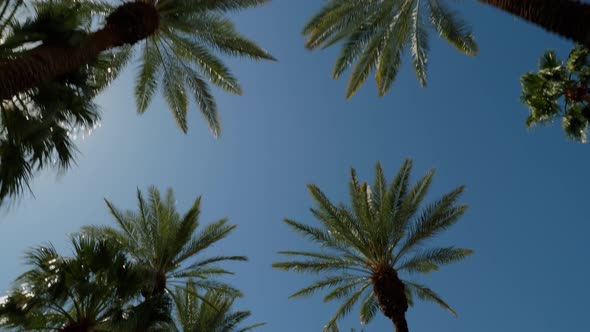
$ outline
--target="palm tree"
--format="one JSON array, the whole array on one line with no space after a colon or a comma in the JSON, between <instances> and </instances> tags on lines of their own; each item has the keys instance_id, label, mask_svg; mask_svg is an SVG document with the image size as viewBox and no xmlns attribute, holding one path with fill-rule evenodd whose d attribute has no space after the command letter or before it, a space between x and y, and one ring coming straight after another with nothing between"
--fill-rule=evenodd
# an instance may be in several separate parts
<instances>
[{"instance_id":1,"label":"palm tree","mask_svg":"<svg viewBox=\"0 0 590 332\"><path fill-rule=\"evenodd\" d=\"M584 45L590 48L590 30L588 26L590 19L590 4L577 0L522 0L518 1L504 0L479 0L480 2L509 13L563 37Z\"/></svg>"},{"instance_id":2,"label":"palm tree","mask_svg":"<svg viewBox=\"0 0 590 332\"><path fill-rule=\"evenodd\" d=\"M142 290L142 295L147 299L172 293L176 287L183 287L188 279L194 280L194 284L198 289L215 290L235 296L242 295L238 290L225 283L213 280L212 278L233 273L216 265L216 263L227 261L246 261L246 256L224 256L200 257L203 251L229 235L236 225L228 225L227 219L221 219L206 226L198 232L201 197L197 198L190 209L181 217L176 210L174 194L170 188L162 198L158 189L150 187L148 201L144 198L142 192L137 190L138 211L122 211L106 200L107 205L119 228L104 226L85 226L82 231L86 235L107 238L121 243L134 262L146 269L147 286Z\"/></svg>"},{"instance_id":3,"label":"palm tree","mask_svg":"<svg viewBox=\"0 0 590 332\"><path fill-rule=\"evenodd\" d=\"M423 87L426 83L426 75L428 44L427 24L431 24L440 36L460 51L468 55L477 55L478 49L469 27L439 0L414 0L394 1L372 0L329 0L325 6L307 22L302 33L309 36L305 44L309 49L324 48L343 41L342 47L331 76L337 80L348 68L353 67L346 90L346 97L351 98L365 81L370 73L375 71L378 93L381 97L386 94L397 75L403 52L410 47L414 68L419 82Z\"/></svg>"},{"instance_id":4,"label":"palm tree","mask_svg":"<svg viewBox=\"0 0 590 332\"><path fill-rule=\"evenodd\" d=\"M32 49L26 42L20 48L20 52L16 53L11 57L0 62L0 100L5 100L38 86L47 81L72 73L97 58L100 52L112 48L112 46L97 52L95 44L110 38L104 28L98 36L85 32L91 25L91 12L99 7L104 10L108 5L98 6L90 3L78 2L74 5L70 2L56 0L47 2L32 1L33 17L25 20L26 25L31 25L38 30L47 30L51 32L51 39L33 40L33 45L40 44ZM112 22L107 30L113 30L112 34L122 34L123 27ZM120 19L124 8L114 14L113 20ZM24 1L7 0L7 3L15 3L19 6ZM52 16L46 16L48 6L53 8ZM23 37L25 41L36 34L28 35L24 33ZM68 29L63 28L63 24L69 24ZM80 26L81 21L85 22L84 26ZM56 17L62 18L61 22ZM135 31L128 28L130 32ZM76 30L71 26L76 26Z\"/></svg>"},{"instance_id":5,"label":"palm tree","mask_svg":"<svg viewBox=\"0 0 590 332\"><path fill-rule=\"evenodd\" d=\"M153 35L143 41L140 62L135 91L138 112L143 113L147 108L160 82L163 94L180 129L185 133L188 129L187 120L188 98L187 90L192 93L214 136L219 136L221 129L216 104L207 84L207 80L229 93L242 95L242 88L231 72L212 51L216 51L227 55L247 57L256 60L264 59L275 60L269 53L241 35L230 20L223 15L226 12L264 4L271 0L211 0L201 1L179 0L169 0L165 1L156 1L156 8L160 14L160 26Z\"/></svg>"},{"instance_id":6,"label":"palm tree","mask_svg":"<svg viewBox=\"0 0 590 332\"><path fill-rule=\"evenodd\" d=\"M30 89L0 103L0 202L9 196L16 196L29 186L29 181L36 170L54 166L63 171L73 163L76 150L72 140L72 131L78 128L95 128L100 118L97 106L91 101L117 74L128 58L128 50L124 48L117 52L105 52L86 66L82 67L71 73L45 82L34 89ZM65 35L75 36L88 19L88 15L64 10L65 3L52 2L35 4L36 16L22 23L15 21L14 14L23 9L23 2L6 1L0 16L0 37L4 42L0 45L0 63L19 57L23 52L23 46L29 43L51 43Z\"/></svg>"},{"instance_id":7,"label":"palm tree","mask_svg":"<svg viewBox=\"0 0 590 332\"><path fill-rule=\"evenodd\" d=\"M180 128L186 133L187 129L186 115L188 106L187 88L192 92L214 135L218 135L220 130L216 106L205 79L209 79L214 84L232 93L241 94L241 88L228 69L214 54L212 50L225 54L244 56L255 59L275 59L264 50L238 33L231 21L223 15L227 12L263 4L268 0L209 0L203 1L181 0L135 0L111 9L103 28L93 32L79 31L75 38L66 38L67 43L56 45L44 43L25 52L22 56L0 64L0 99L9 99L14 95L38 86L43 82L72 72L91 61L104 51L126 45L134 45L143 40L137 86L135 90L139 113L145 111L160 81L163 86L163 93ZM81 1L68 11L105 12L110 8L107 2Z\"/></svg>"},{"instance_id":8,"label":"palm tree","mask_svg":"<svg viewBox=\"0 0 590 332\"><path fill-rule=\"evenodd\" d=\"M209 291L202 296L198 295L198 289L194 283L189 281L184 289L179 289L174 293L177 322L178 326L174 325L172 331L193 332L244 332L252 330L265 324L261 323L246 326L241 328L240 324L251 315L250 311L233 311L234 298L230 297L218 291Z\"/></svg>"},{"instance_id":9,"label":"palm tree","mask_svg":"<svg viewBox=\"0 0 590 332\"><path fill-rule=\"evenodd\" d=\"M471 249L449 247L422 249L425 242L454 224L468 207L464 205L455 205L464 188L459 187L419 211L420 206L431 183L434 174L431 170L413 186L408 186L412 164L411 160L406 160L393 181L388 186L379 162L376 167L375 181L372 188L365 183L359 184L354 168L351 173L350 190L352 208L342 205L335 206L316 185L309 185L308 187L317 207L310 210L321 223L320 227L311 226L288 219L284 221L295 231L320 245L322 249L317 251L282 251L284 255L298 259L273 264L274 268L322 274L322 279L295 293L290 297L308 296L319 290L327 288L331 291L324 297L324 301L343 300L342 304L323 330L327 332L360 300L360 316L363 323L371 321L378 309L393 322L397 332L408 332L405 313L415 294L421 299L437 303L455 315L455 311L432 290L422 285L401 278L400 273L427 273L438 270L440 266L460 261L472 253Z\"/></svg>"},{"instance_id":10,"label":"palm tree","mask_svg":"<svg viewBox=\"0 0 590 332\"><path fill-rule=\"evenodd\" d=\"M102 240L83 237L73 237L72 242L74 250L72 257L60 256L52 245L38 247L27 254L27 261L31 269L19 277L13 290L0 306L0 327L21 331L42 330L53 330L62 332L111 331L119 330L114 322L124 319L124 314L129 308L129 304L139 293L142 273L135 265L127 260L125 253L117 246Z\"/></svg>"},{"instance_id":11,"label":"palm tree","mask_svg":"<svg viewBox=\"0 0 590 332\"><path fill-rule=\"evenodd\" d=\"M562 117L562 127L568 137L574 141L586 142L586 138L590 119L590 50L581 46L575 46L565 62L560 61L554 51L547 51L540 59L538 71L524 74L521 78L522 91L521 99L528 107L531 113L526 121L526 126L531 127L539 123L548 123L558 117Z\"/></svg>"},{"instance_id":12,"label":"palm tree","mask_svg":"<svg viewBox=\"0 0 590 332\"><path fill-rule=\"evenodd\" d=\"M105 52L85 66L73 72L43 83L34 89L30 89L0 103L0 202L9 196L16 196L29 186L29 181L35 171L55 165L61 171L65 170L73 163L76 150L72 140L72 132L78 128L95 128L100 118L97 106L92 102L92 98L108 85L128 59L128 49L124 48L117 52ZM63 10L70 6L62 2L39 3L35 5L36 16L22 23L14 20L14 14L23 9L23 1L6 1L0 16L0 38L4 41L0 46L0 63L9 61L22 55L24 46L28 43L53 43L64 35L75 36L88 19L89 15Z\"/></svg>"}]
</instances>

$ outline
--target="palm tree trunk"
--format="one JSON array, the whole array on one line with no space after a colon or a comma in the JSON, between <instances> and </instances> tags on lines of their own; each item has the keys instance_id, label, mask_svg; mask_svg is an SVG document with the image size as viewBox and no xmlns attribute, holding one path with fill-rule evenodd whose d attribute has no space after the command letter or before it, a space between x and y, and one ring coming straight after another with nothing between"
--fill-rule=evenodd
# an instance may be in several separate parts
<instances>
[{"instance_id":1,"label":"palm tree trunk","mask_svg":"<svg viewBox=\"0 0 590 332\"><path fill-rule=\"evenodd\" d=\"M481 2L510 13L536 25L540 26L549 31L576 42L590 48L590 4L584 3L578 0L478 0Z\"/></svg>"},{"instance_id":2,"label":"palm tree trunk","mask_svg":"<svg viewBox=\"0 0 590 332\"><path fill-rule=\"evenodd\" d=\"M403 283L398 277L397 273L390 265L383 265L375 270L372 276L373 291L374 291L378 305L383 314L393 322L396 332L409 332L405 317L405 313L408 308L408 302L405 293L405 287Z\"/></svg>"},{"instance_id":3,"label":"palm tree trunk","mask_svg":"<svg viewBox=\"0 0 590 332\"><path fill-rule=\"evenodd\" d=\"M19 93L35 87L47 81L72 72L96 58L102 51L126 44L132 44L153 34L159 25L159 14L154 6L145 2L129 2L120 6L111 14L107 18L105 27L89 35L85 41L78 46L66 46L42 45L32 49L24 55L11 61L0 64L0 100L8 99Z\"/></svg>"},{"instance_id":4,"label":"palm tree trunk","mask_svg":"<svg viewBox=\"0 0 590 332\"><path fill-rule=\"evenodd\" d=\"M573 85L568 87L566 87L565 93L565 97L567 101L572 103L576 103L584 101L586 102L590 102L590 88L581 85L577 85Z\"/></svg>"},{"instance_id":5,"label":"palm tree trunk","mask_svg":"<svg viewBox=\"0 0 590 332\"><path fill-rule=\"evenodd\" d=\"M409 332L406 319L405 320L405 315L400 315L396 318L392 319L393 324L396 332Z\"/></svg>"},{"instance_id":6,"label":"palm tree trunk","mask_svg":"<svg viewBox=\"0 0 590 332\"><path fill-rule=\"evenodd\" d=\"M79 322L70 322L64 326L58 329L58 332L89 332L93 330L93 329L88 319L83 319Z\"/></svg>"}]
</instances>

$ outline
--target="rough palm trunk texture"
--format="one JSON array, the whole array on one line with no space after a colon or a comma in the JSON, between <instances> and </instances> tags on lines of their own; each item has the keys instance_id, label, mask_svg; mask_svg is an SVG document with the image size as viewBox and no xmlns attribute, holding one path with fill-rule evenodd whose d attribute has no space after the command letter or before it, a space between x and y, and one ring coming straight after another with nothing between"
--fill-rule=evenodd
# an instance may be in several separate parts
<instances>
[{"instance_id":1,"label":"rough palm trunk texture","mask_svg":"<svg viewBox=\"0 0 590 332\"><path fill-rule=\"evenodd\" d=\"M79 322L66 324L66 325L58 330L60 332L89 332L93 331L93 329L89 321L84 319L85 320L83 320Z\"/></svg>"},{"instance_id":2,"label":"rough palm trunk texture","mask_svg":"<svg viewBox=\"0 0 590 332\"><path fill-rule=\"evenodd\" d=\"M575 103L583 101L590 102L590 89L583 86L571 86L573 87L566 88L565 95L566 98L568 102L572 102Z\"/></svg>"},{"instance_id":3,"label":"rough palm trunk texture","mask_svg":"<svg viewBox=\"0 0 590 332\"><path fill-rule=\"evenodd\" d=\"M578 0L478 0L481 2L510 13L530 22L542 27L563 37L574 41L590 48L590 4L582 2Z\"/></svg>"},{"instance_id":4,"label":"rough palm trunk texture","mask_svg":"<svg viewBox=\"0 0 590 332\"><path fill-rule=\"evenodd\" d=\"M167 279L165 272L161 271L156 274L155 286L152 295L155 295L160 296L165 293L166 289Z\"/></svg>"},{"instance_id":5,"label":"rough palm trunk texture","mask_svg":"<svg viewBox=\"0 0 590 332\"><path fill-rule=\"evenodd\" d=\"M26 54L14 60L0 64L0 100L8 99L19 93L35 87L47 81L72 72L96 58L102 51L126 44L132 44L149 36L154 33L159 25L159 14L154 6L143 2L130 2L120 6L108 17L105 27L89 35L81 45L72 47L64 46L42 45L31 50Z\"/></svg>"},{"instance_id":6,"label":"rough palm trunk texture","mask_svg":"<svg viewBox=\"0 0 590 332\"><path fill-rule=\"evenodd\" d=\"M405 313L408 308L408 302L405 293L405 287L401 280L399 279L396 271L390 265L385 265L376 269L372 277L373 289L380 309L386 317L388 317L394 324L396 332L409 332L405 317Z\"/></svg>"}]
</instances>

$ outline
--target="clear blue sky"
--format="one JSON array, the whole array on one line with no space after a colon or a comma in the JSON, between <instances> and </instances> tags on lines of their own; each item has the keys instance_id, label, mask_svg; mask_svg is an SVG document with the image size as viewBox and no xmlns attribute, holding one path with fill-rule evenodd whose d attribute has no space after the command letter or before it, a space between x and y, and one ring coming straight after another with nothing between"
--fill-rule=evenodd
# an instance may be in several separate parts
<instances>
[{"instance_id":1,"label":"clear blue sky","mask_svg":"<svg viewBox=\"0 0 590 332\"><path fill-rule=\"evenodd\" d=\"M539 57L546 48L554 48L564 57L572 45L496 10L471 2L451 2L472 25L481 50L477 58L464 57L432 33L428 87L421 90L406 57L401 73L386 98L378 98L372 79L348 103L344 98L345 80L333 81L329 74L338 49L309 53L299 32L307 18L319 8L321 1L274 0L272 4L236 15L236 21L244 33L258 41L281 61L274 63L228 59L245 90L243 98L216 93L224 130L220 140L213 139L196 109L191 113L189 135L181 134L160 98L143 117L136 116L132 96L133 67L98 99L103 111L103 125L88 139L78 140L80 151L78 166L56 179L55 173L42 174L31 184L36 198L27 195L19 204L0 215L0 288L5 289L24 268L21 258L25 249L49 241L68 251L66 234L86 224L113 223L103 203L104 196L124 208L135 208L135 189L152 185L175 188L180 210L185 211L196 195L203 195L202 223L226 216L240 227L212 251L249 255L250 262L227 265L238 273L230 280L247 294L239 306L253 310L253 320L269 323L258 331L306 332L320 330L337 306L323 303L320 296L290 301L287 296L311 280L307 276L271 270L270 264L278 259L277 250L308 248L308 244L289 231L282 221L283 217L314 223L308 210L312 203L304 185L315 182L335 201L346 200L349 167L356 167L361 177L372 179L374 162L381 160L390 178L406 156L415 159L415 178L433 166L438 171L429 198L436 197L461 184L468 186L463 201L472 207L455 228L438 238L435 242L475 248L475 254L465 261L419 279L439 292L461 315L457 319L430 303L420 303L407 312L411 332L588 331L587 310L589 264L587 190L590 165L589 146L567 142L557 121L553 126L527 130L523 124L528 112L519 102L519 75L535 68ZM391 323L380 317L367 327L368 332L392 331ZM359 326L357 311L341 324L342 329Z\"/></svg>"}]
</instances>

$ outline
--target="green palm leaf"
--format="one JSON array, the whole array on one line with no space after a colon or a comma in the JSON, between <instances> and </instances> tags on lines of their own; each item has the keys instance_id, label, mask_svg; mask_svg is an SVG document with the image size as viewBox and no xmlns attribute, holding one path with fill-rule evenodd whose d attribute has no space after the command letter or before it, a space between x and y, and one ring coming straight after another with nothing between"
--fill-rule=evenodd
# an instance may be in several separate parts
<instances>
[{"instance_id":1,"label":"green palm leaf","mask_svg":"<svg viewBox=\"0 0 590 332\"><path fill-rule=\"evenodd\" d=\"M30 269L19 277L6 300L0 306L0 327L23 331L38 330L80 330L84 325L88 329L99 331L104 330L119 330L120 314L128 309L142 287L142 269L128 260L121 246L107 241L91 237L77 236L72 238L73 256L61 256L52 245L38 247L27 253L26 260Z\"/></svg>"},{"instance_id":2,"label":"green palm leaf","mask_svg":"<svg viewBox=\"0 0 590 332\"><path fill-rule=\"evenodd\" d=\"M546 51L541 57L538 71L526 73L520 77L522 86L521 101L528 107L530 114L526 121L526 126L531 127L537 124L548 123L561 116L562 127L567 137L574 141L583 143L587 141L587 134L590 118L590 51L582 46L575 46L566 61L561 61L553 51Z\"/></svg>"},{"instance_id":3,"label":"green palm leaf","mask_svg":"<svg viewBox=\"0 0 590 332\"><path fill-rule=\"evenodd\" d=\"M138 112L141 113L145 112L156 90L158 83L158 73L162 63L159 61L155 45L145 42L144 44L142 57L144 60L141 64L136 81L137 81L135 88L135 94Z\"/></svg>"},{"instance_id":4,"label":"green palm leaf","mask_svg":"<svg viewBox=\"0 0 590 332\"><path fill-rule=\"evenodd\" d=\"M466 55L475 55L478 49L470 30L464 22L438 0L399 0L393 1L363 0L330 0L304 25L303 34L307 35L306 46L310 49L321 47L329 47L342 41L340 54L336 61L332 74L333 78L339 78L348 68L352 68L346 91L346 98L352 97L364 83L370 73L375 72L378 94L383 97L390 88L397 75L404 50L409 47L412 54L413 65L419 82L422 86L426 86L426 70L428 47L428 38L425 24L430 23L438 34Z\"/></svg>"},{"instance_id":5,"label":"green palm leaf","mask_svg":"<svg viewBox=\"0 0 590 332\"><path fill-rule=\"evenodd\" d=\"M457 312L453 309L433 291L428 288L418 284L409 282L404 282L406 286L413 292L421 299L427 301L433 302L438 304L444 309L445 309L455 316L458 316Z\"/></svg>"},{"instance_id":6,"label":"green palm leaf","mask_svg":"<svg viewBox=\"0 0 590 332\"><path fill-rule=\"evenodd\" d=\"M416 74L419 82L422 86L426 86L426 72L427 62L428 44L427 33L425 29L424 24L421 20L420 12L421 10L421 0L418 0L414 8L411 16L412 20L411 25L411 53Z\"/></svg>"},{"instance_id":7,"label":"green palm leaf","mask_svg":"<svg viewBox=\"0 0 590 332\"><path fill-rule=\"evenodd\" d=\"M175 300L176 323L174 325L174 331L192 332L199 331L224 332L234 332L249 331L265 324L263 323L254 324L242 327L242 322L251 315L250 311L243 310L237 311L231 310L234 304L235 298L229 297L224 293L213 291L209 291L201 295L199 292L198 286L194 281L189 281L185 287L179 288L172 293Z\"/></svg>"},{"instance_id":8,"label":"green palm leaf","mask_svg":"<svg viewBox=\"0 0 590 332\"><path fill-rule=\"evenodd\" d=\"M226 66L211 51L216 51L220 53L247 57L255 59L275 59L253 42L239 34L232 22L222 14L226 12L239 10L264 4L269 1L257 0L188 1L184 0L168 0L153 3L159 13L160 24L155 34L145 40L143 54L139 59L140 63L135 92L136 102L140 113L144 112L149 105L157 86L161 84L164 98L170 108L179 128L185 133L188 129L187 115L189 106L187 91L191 92L213 135L217 137L221 132L217 106L209 88L208 81L230 93L241 95L242 89L237 80Z\"/></svg>"}]
</instances>

